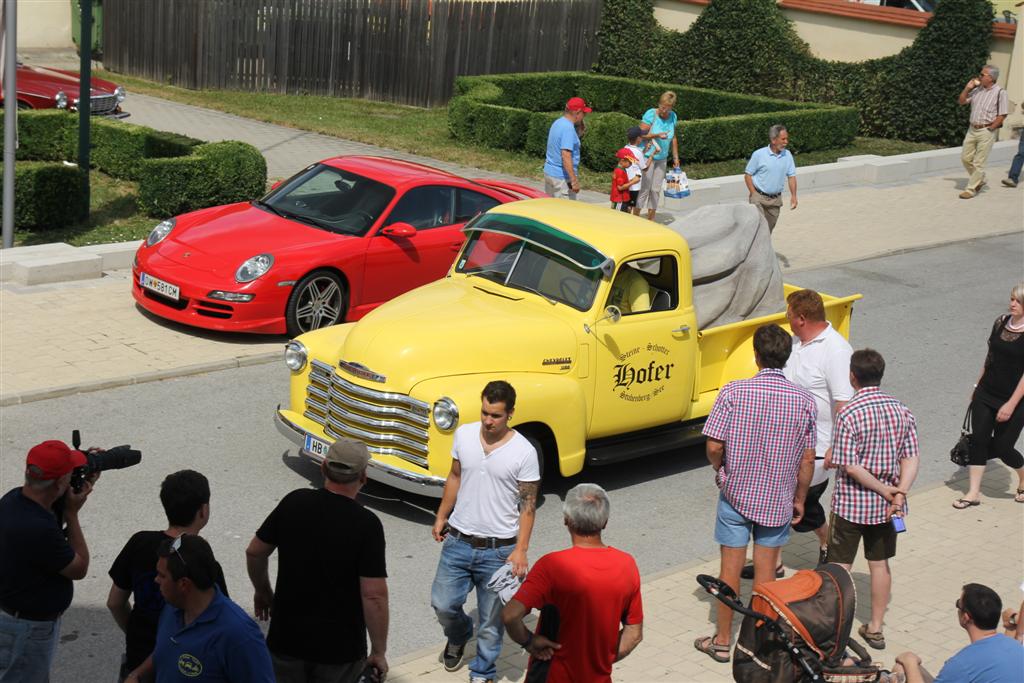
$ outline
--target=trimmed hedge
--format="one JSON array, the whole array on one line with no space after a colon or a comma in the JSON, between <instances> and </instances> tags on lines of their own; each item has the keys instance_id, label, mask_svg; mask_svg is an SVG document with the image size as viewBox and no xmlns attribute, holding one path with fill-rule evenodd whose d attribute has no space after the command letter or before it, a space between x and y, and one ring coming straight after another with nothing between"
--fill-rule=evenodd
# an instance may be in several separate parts
<instances>
[{"instance_id":1,"label":"trimmed hedge","mask_svg":"<svg viewBox=\"0 0 1024 683\"><path fill-rule=\"evenodd\" d=\"M45 229L63 225L85 214L86 208L81 186L78 168L58 163L39 161L25 161L15 164L15 226L19 229ZM0 168L0 182L3 176L4 169Z\"/></svg>"},{"instance_id":2,"label":"trimmed hedge","mask_svg":"<svg viewBox=\"0 0 1024 683\"><path fill-rule=\"evenodd\" d=\"M143 161L139 189L138 202L141 209L152 217L167 217L204 207L250 200L264 193L266 185L266 162L261 153L251 145L236 140L199 145L191 156L148 159Z\"/></svg>"},{"instance_id":3,"label":"trimmed hedge","mask_svg":"<svg viewBox=\"0 0 1024 683\"><path fill-rule=\"evenodd\" d=\"M713 0L685 33L665 29L655 22L653 0L605 0L602 11L599 56L594 68L597 73L689 83L710 83L731 91L796 100L856 106L861 114L861 134L951 145L961 142L969 112L955 102L962 87L987 62L992 32L993 9L989 0L940 0L932 18L910 46L893 56L854 63L817 59L773 0Z\"/></svg>"},{"instance_id":4,"label":"trimmed hedge","mask_svg":"<svg viewBox=\"0 0 1024 683\"><path fill-rule=\"evenodd\" d=\"M555 72L458 77L448 111L449 130L455 138L496 148L523 151L534 156L544 155L549 127L560 115L566 99L578 94L595 109L586 119L587 131L581 146L581 163L594 170L605 171L615 166L615 152L626 143L625 134L657 100L663 91L672 90L677 93L677 130L681 158L688 162L741 158L767 143L767 129L778 122L794 131L791 149L796 152L837 147L848 144L856 134L859 118L855 108L792 102L765 97L737 94L662 82L648 82L576 72Z\"/></svg>"},{"instance_id":5,"label":"trimmed hedge","mask_svg":"<svg viewBox=\"0 0 1024 683\"><path fill-rule=\"evenodd\" d=\"M118 121L94 118L91 122L91 160L94 167L111 176L138 182L140 208L156 218L261 196L266 186L266 164L260 152L254 146L235 141L206 144L197 139ZM18 116L19 144L16 169L16 227L20 229L45 228L78 220L86 211L76 167L59 164L29 163L74 161L77 157L78 119L65 111L19 111Z\"/></svg>"}]
</instances>

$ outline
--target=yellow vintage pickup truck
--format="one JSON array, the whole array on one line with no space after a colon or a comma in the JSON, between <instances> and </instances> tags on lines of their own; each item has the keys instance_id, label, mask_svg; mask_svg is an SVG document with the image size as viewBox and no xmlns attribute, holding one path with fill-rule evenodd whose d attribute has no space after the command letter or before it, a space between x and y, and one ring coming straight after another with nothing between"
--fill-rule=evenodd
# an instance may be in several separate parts
<instances>
[{"instance_id":1,"label":"yellow vintage pickup truck","mask_svg":"<svg viewBox=\"0 0 1024 683\"><path fill-rule=\"evenodd\" d=\"M497 206L465 226L466 240L447 276L384 304L359 321L306 333L288 343L284 359L291 372L290 407L277 409L276 426L309 457L320 461L332 441L342 435L366 442L372 454L370 478L406 491L439 498L450 466L452 436L459 423L479 420L480 391L491 379L506 379L519 395L512 425L536 445L543 471L574 475L583 468L662 451L700 439L700 429L721 386L756 373L751 340L755 328L768 322L786 325L784 295L795 288L777 278L778 288L767 314L700 329L693 291L706 277L694 279L690 247L681 232L610 209L563 200L537 199ZM848 337L852 304L860 295L838 298L824 295L827 316L837 330ZM744 204L736 212L748 211L765 228L754 208ZM732 267L724 279L735 278Z\"/></svg>"}]
</instances>

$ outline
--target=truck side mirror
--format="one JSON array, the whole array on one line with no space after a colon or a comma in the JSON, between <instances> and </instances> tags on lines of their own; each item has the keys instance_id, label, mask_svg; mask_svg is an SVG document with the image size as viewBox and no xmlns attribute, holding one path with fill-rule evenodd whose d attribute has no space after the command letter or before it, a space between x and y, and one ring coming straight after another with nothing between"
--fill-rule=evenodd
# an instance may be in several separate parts
<instances>
[{"instance_id":1,"label":"truck side mirror","mask_svg":"<svg viewBox=\"0 0 1024 683\"><path fill-rule=\"evenodd\" d=\"M602 317L594 321L594 327L598 323L604 320L609 320L613 323L618 323L622 316L621 310L617 306L609 305L605 310L605 315ZM584 329L587 334L592 334L592 326L584 322Z\"/></svg>"}]
</instances>

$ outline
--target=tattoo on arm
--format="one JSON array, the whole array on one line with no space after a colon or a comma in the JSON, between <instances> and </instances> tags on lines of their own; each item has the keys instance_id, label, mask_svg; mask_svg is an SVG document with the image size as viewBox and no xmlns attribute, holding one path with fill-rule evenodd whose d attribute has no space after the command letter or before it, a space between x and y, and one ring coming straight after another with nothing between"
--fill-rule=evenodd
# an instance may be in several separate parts
<instances>
[{"instance_id":1,"label":"tattoo on arm","mask_svg":"<svg viewBox=\"0 0 1024 683\"><path fill-rule=\"evenodd\" d=\"M526 511L535 511L536 507L536 501L539 490L540 482L536 481L526 482L518 481L519 503L519 508L521 512Z\"/></svg>"}]
</instances>

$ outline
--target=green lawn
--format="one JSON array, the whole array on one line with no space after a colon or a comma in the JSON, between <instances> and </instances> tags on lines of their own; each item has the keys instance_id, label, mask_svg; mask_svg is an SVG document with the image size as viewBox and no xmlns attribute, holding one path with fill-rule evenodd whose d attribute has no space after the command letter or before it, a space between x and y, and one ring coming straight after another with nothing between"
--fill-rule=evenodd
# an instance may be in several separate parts
<instances>
[{"instance_id":1,"label":"green lawn","mask_svg":"<svg viewBox=\"0 0 1024 683\"><path fill-rule=\"evenodd\" d=\"M294 96L228 91L193 91L100 70L96 75L123 84L129 93L126 109L131 111L131 93L141 93L276 124L376 145L395 151L396 155L404 152L542 182L541 160L529 155L469 145L449 137L446 108L428 109L363 100L308 96ZM33 244L60 241L83 245L143 238L158 220L139 214L135 206L133 183L116 180L94 172L92 176L91 214L87 223L43 232L18 234L18 244ZM800 166L834 162L840 157L862 154L891 155L936 148L935 145L871 138L856 138L851 145L838 149L800 154L797 161ZM696 179L743 173L746 159L686 165L684 149L684 169L690 178ZM608 192L612 172L593 172L581 167L580 178L583 189Z\"/></svg>"}]
</instances>

